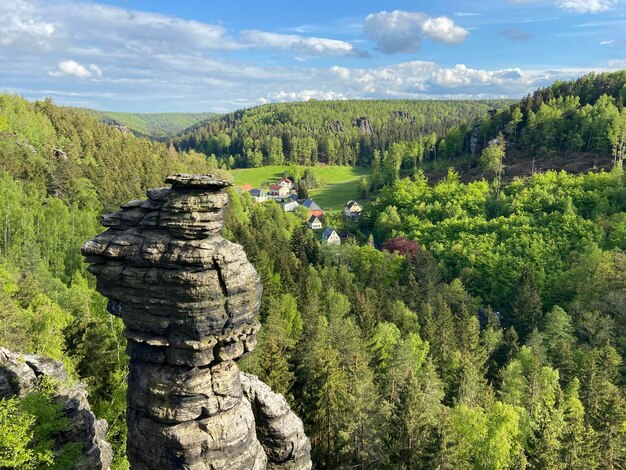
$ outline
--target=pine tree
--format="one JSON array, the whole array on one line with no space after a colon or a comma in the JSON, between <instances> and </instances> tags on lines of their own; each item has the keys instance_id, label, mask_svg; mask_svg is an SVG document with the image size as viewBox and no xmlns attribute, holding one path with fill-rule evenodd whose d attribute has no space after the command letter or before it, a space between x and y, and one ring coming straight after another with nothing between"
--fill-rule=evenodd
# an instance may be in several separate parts
<instances>
[{"instance_id":1,"label":"pine tree","mask_svg":"<svg viewBox=\"0 0 626 470\"><path fill-rule=\"evenodd\" d=\"M541 296L533 272L530 267L526 265L522 270L517 280L513 293L513 299L511 305L511 323L515 328L521 339L525 339L532 330L539 327L543 314Z\"/></svg>"}]
</instances>

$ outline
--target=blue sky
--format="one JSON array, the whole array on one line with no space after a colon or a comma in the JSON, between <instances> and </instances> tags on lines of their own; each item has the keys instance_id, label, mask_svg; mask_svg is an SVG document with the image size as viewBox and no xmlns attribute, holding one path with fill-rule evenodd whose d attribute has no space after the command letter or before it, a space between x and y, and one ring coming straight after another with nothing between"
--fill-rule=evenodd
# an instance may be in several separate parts
<instances>
[{"instance_id":1,"label":"blue sky","mask_svg":"<svg viewBox=\"0 0 626 470\"><path fill-rule=\"evenodd\" d=\"M316 99L381 98L461 98L518 97L558 79L570 79L591 71L626 69L626 0L556 0L346 1L289 2L282 0L245 1L51 0L0 0L0 89L20 94L32 100L51 96L56 103L110 110L141 112L172 111L226 111L271 102Z\"/></svg>"}]
</instances>

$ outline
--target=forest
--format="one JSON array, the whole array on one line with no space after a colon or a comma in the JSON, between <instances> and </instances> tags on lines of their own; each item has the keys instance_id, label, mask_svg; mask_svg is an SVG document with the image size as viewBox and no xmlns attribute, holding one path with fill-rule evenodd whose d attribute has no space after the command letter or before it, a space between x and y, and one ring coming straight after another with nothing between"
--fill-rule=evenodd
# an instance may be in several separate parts
<instances>
[{"instance_id":1,"label":"forest","mask_svg":"<svg viewBox=\"0 0 626 470\"><path fill-rule=\"evenodd\" d=\"M449 128L459 125L463 126L492 109L506 107L511 101L504 100L478 101L436 101L368 100L322 101L310 100L303 103L270 104L231 113L189 129L172 140L176 148L186 150L192 149L210 155L215 155L220 166L230 169L241 167L256 167L266 165L298 164L307 165L318 163L369 166L376 152L386 151L392 143L403 141L419 141L424 148L421 152L436 156L438 136L443 136Z\"/></svg>"},{"instance_id":2,"label":"forest","mask_svg":"<svg viewBox=\"0 0 626 470\"><path fill-rule=\"evenodd\" d=\"M192 149L215 157L213 165L226 169L270 165L319 163L366 166L388 166L389 172L408 176L425 164L443 160L443 165L468 155L478 158L482 149L501 132L512 150L518 150L527 158L555 153L582 152L613 155L615 161L622 160L626 151L626 71L598 74L592 73L572 82L557 82L551 86L537 91L518 102L508 100L476 101L418 101L368 100L271 104L236 112L194 127L171 140L177 149ZM384 182L372 181L372 189L378 189Z\"/></svg>"},{"instance_id":3,"label":"forest","mask_svg":"<svg viewBox=\"0 0 626 470\"><path fill-rule=\"evenodd\" d=\"M214 113L130 113L92 110L87 110L95 117L102 122L106 124L125 126L136 135L142 137L147 137L155 139L165 139L175 135L187 129L211 118L217 117Z\"/></svg>"},{"instance_id":4,"label":"forest","mask_svg":"<svg viewBox=\"0 0 626 470\"><path fill-rule=\"evenodd\" d=\"M516 469L625 468L626 462L626 179L623 170L624 73L588 76L569 84L558 83L518 103L452 102L317 102L266 106L225 116L166 145L136 137L100 123L84 111L4 95L0 96L0 345L63 360L74 378L88 382L92 408L111 425L108 437L115 450L114 469L124 469L126 363L121 323L108 314L78 251L82 242L100 231L99 216L161 184L166 173L205 172L237 166L247 152L266 164L265 137L312 139L310 153L292 154L287 145L275 154L295 163L323 162L323 140L340 134L327 128L329 116L345 126L334 163L368 165L371 173L361 184L368 202L358 223L331 213L324 223L350 235L340 247L323 245L298 215L284 213L277 203L255 204L247 193L231 192L223 236L241 244L263 280L262 329L257 350L240 364L286 397L303 422L312 443L315 469ZM54 414L43 390L39 401L7 400L0 402L0 468L66 468L69 452L51 456L42 446L51 431L41 425ZM579 149L562 136L580 134L582 149L614 154L614 170L576 175L554 170L510 181L501 176L508 152L567 152ZM453 170L437 183L429 182L421 167L436 158L442 166L468 156L476 159L485 177L465 184ZM367 115L372 131L368 136L350 122ZM409 111L408 121L392 112ZM551 122L553 133L542 131Z\"/></svg>"}]
</instances>

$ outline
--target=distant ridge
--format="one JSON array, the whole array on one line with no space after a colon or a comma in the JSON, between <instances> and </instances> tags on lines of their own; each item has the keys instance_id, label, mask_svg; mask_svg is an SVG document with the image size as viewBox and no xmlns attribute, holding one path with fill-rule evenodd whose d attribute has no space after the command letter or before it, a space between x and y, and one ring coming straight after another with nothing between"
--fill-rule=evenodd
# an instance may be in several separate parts
<instances>
[{"instance_id":1,"label":"distant ridge","mask_svg":"<svg viewBox=\"0 0 626 470\"><path fill-rule=\"evenodd\" d=\"M219 114L213 113L176 113L172 112L162 113L132 113L105 111L89 110L97 119L106 124L126 126L135 135L159 139L165 139L211 118L219 116Z\"/></svg>"}]
</instances>

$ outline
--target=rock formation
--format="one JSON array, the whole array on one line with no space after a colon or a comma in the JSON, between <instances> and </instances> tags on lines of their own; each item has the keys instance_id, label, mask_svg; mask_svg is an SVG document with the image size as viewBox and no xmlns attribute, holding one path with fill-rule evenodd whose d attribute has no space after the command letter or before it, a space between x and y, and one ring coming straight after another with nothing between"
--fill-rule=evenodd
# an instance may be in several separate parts
<instances>
[{"instance_id":1,"label":"rock formation","mask_svg":"<svg viewBox=\"0 0 626 470\"><path fill-rule=\"evenodd\" d=\"M360 117L356 119L355 125L360 131L363 135L370 135L374 133L373 128L371 123L368 117Z\"/></svg>"},{"instance_id":2,"label":"rock formation","mask_svg":"<svg viewBox=\"0 0 626 470\"><path fill-rule=\"evenodd\" d=\"M329 127L331 131L332 132L336 134L345 132L345 127L344 123L338 120L336 120L331 122Z\"/></svg>"},{"instance_id":3,"label":"rock formation","mask_svg":"<svg viewBox=\"0 0 626 470\"><path fill-rule=\"evenodd\" d=\"M68 382L68 375L64 365L60 362L30 354L19 354L0 347L0 400L11 398L16 396L21 398L37 390L39 380L43 377L49 377L55 380L59 387L53 401L61 405L62 414L70 421L67 430L56 436L54 444L55 448L60 448L69 443L75 443L82 444L82 453L72 469L77 470L108 470L112 460L112 449L105 439L108 426L105 420L98 420L91 411L87 398L86 386L83 382L74 383Z\"/></svg>"},{"instance_id":4,"label":"rock formation","mask_svg":"<svg viewBox=\"0 0 626 470\"><path fill-rule=\"evenodd\" d=\"M411 119L411 115L409 112L405 111L394 111L393 113L392 111L392 116L396 119L402 121L410 121Z\"/></svg>"},{"instance_id":5,"label":"rock formation","mask_svg":"<svg viewBox=\"0 0 626 470\"><path fill-rule=\"evenodd\" d=\"M261 287L257 273L247 259L242 247L220 237L227 197L223 189L231 184L208 175L173 175L165 180L173 187L149 190L145 201L135 200L123 205L119 211L104 217L102 224L110 229L83 245L83 253L90 264L89 269L97 278L97 289L109 299L108 310L124 320L130 366L127 400L128 458L132 469L216 469L243 470L271 468L311 469L309 441L304 434L302 423L289 409L286 403L255 378L241 375L235 361L254 349L259 325L256 319L260 305Z\"/></svg>"}]
</instances>

